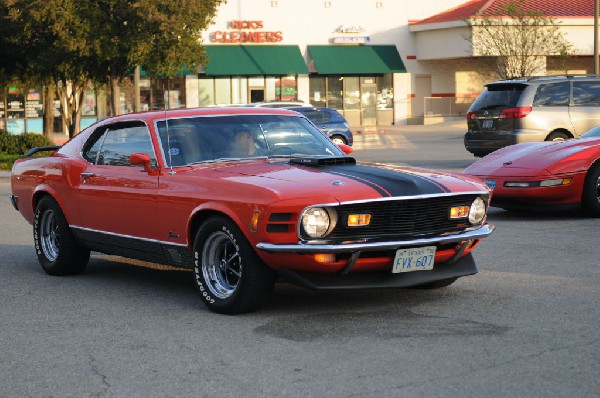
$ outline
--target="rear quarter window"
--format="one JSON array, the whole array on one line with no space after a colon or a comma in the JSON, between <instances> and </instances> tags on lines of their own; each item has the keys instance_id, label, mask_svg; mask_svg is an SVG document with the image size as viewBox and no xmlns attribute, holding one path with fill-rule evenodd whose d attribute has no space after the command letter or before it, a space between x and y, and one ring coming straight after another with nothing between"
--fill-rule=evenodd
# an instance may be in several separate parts
<instances>
[{"instance_id":1,"label":"rear quarter window","mask_svg":"<svg viewBox=\"0 0 600 398\"><path fill-rule=\"evenodd\" d=\"M573 81L573 102L574 106L600 106L600 81Z\"/></svg>"}]
</instances>

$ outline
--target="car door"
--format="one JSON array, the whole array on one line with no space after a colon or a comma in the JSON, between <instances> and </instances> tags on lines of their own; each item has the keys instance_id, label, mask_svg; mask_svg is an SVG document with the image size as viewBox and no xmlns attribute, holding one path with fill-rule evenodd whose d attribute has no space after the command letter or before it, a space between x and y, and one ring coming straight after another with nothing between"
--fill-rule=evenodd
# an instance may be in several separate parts
<instances>
[{"instance_id":1,"label":"car door","mask_svg":"<svg viewBox=\"0 0 600 398\"><path fill-rule=\"evenodd\" d=\"M90 163L82 173L78 193L81 216L83 227L91 231L112 236L117 235L146 239L158 239L158 229L156 200L158 184L158 173L148 172L139 166L132 166L129 162L129 154L141 152L149 154L151 159L151 166L156 167L156 158L148 129L142 121L110 125L93 134L83 149L82 155Z\"/></svg>"},{"instance_id":2,"label":"car door","mask_svg":"<svg viewBox=\"0 0 600 398\"><path fill-rule=\"evenodd\" d=\"M575 133L578 136L585 133L593 127L600 124L600 80L595 80L579 81L573 80L573 96L572 105L569 110L569 116L574 127Z\"/></svg>"}]
</instances>

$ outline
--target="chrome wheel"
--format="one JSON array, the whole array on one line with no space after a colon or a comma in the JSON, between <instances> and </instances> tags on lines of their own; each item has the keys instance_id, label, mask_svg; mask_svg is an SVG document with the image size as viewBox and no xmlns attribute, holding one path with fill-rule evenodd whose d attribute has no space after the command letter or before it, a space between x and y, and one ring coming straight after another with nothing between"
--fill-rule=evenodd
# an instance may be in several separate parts
<instances>
[{"instance_id":1,"label":"chrome wheel","mask_svg":"<svg viewBox=\"0 0 600 398\"><path fill-rule=\"evenodd\" d=\"M204 279L211 294L221 299L225 299L233 295L237 287L241 277L242 269L242 263L239 248L227 233L219 231L210 235L205 242L202 254L202 272Z\"/></svg>"},{"instance_id":2,"label":"chrome wheel","mask_svg":"<svg viewBox=\"0 0 600 398\"><path fill-rule=\"evenodd\" d=\"M59 254L60 242L60 236L59 227L53 210L48 210L42 214L40 222L40 245L43 253L47 260L51 262L56 260Z\"/></svg>"},{"instance_id":3,"label":"chrome wheel","mask_svg":"<svg viewBox=\"0 0 600 398\"><path fill-rule=\"evenodd\" d=\"M343 144L345 145L346 143L344 139L338 136L335 136L334 138L333 136L331 140L337 145Z\"/></svg>"}]
</instances>

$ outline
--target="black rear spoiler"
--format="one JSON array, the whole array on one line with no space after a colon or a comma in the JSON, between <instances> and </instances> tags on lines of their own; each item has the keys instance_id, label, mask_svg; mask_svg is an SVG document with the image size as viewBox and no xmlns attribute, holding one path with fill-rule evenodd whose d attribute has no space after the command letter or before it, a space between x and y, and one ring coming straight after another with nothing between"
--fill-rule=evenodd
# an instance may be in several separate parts
<instances>
[{"instance_id":1,"label":"black rear spoiler","mask_svg":"<svg viewBox=\"0 0 600 398\"><path fill-rule=\"evenodd\" d=\"M36 153L44 151L54 151L61 147L59 146L46 146L42 147L36 147L32 148L26 152L25 157L29 157L35 154Z\"/></svg>"}]
</instances>

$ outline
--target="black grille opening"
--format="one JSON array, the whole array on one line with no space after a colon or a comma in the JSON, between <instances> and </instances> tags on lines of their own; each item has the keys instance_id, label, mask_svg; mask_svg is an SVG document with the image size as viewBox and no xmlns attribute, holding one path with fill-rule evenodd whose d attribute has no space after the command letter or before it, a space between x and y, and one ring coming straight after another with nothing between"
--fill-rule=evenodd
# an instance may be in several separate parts
<instances>
[{"instance_id":1,"label":"black grille opening","mask_svg":"<svg viewBox=\"0 0 600 398\"><path fill-rule=\"evenodd\" d=\"M371 239L407 239L415 237L421 237L434 236L441 233L462 231L471 226L467 219L449 219L449 207L460 205L470 205L477 195L442 196L414 199L407 199L362 203L342 205L336 208L338 215L338 223L327 239L336 240ZM363 227L348 227L346 223L349 214L372 214L370 225Z\"/></svg>"}]
</instances>

